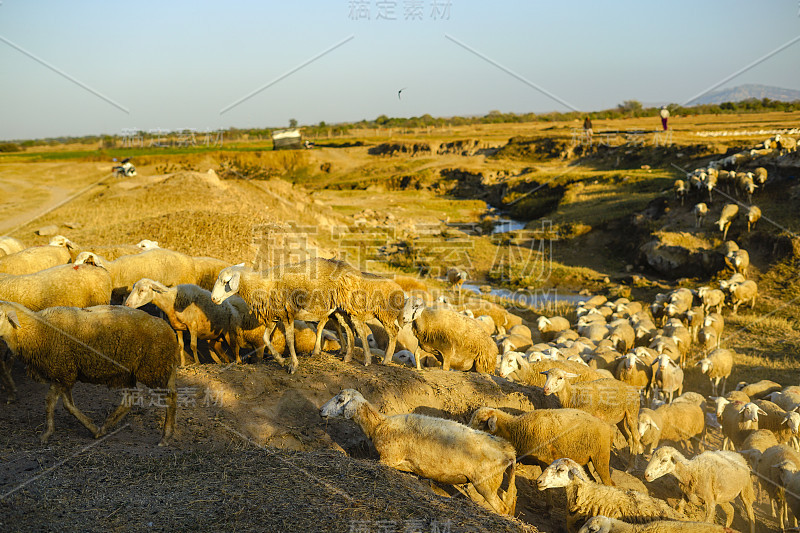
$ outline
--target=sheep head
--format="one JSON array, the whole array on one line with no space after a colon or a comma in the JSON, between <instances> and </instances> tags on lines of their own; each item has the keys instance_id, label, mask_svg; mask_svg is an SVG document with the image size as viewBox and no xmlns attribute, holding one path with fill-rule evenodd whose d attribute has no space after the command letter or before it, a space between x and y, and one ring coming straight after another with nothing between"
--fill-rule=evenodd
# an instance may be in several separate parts
<instances>
[{"instance_id":1,"label":"sheep head","mask_svg":"<svg viewBox=\"0 0 800 533\"><path fill-rule=\"evenodd\" d=\"M221 303L231 296L238 292L241 278L241 274L244 268L244 263L224 268L219 274L212 291L212 301L217 304Z\"/></svg>"},{"instance_id":2,"label":"sheep head","mask_svg":"<svg viewBox=\"0 0 800 533\"><path fill-rule=\"evenodd\" d=\"M75 249L74 243L64 236L60 235L56 235L50 239L49 244L51 246L60 246L64 247L69 250Z\"/></svg>"},{"instance_id":3,"label":"sheep head","mask_svg":"<svg viewBox=\"0 0 800 533\"><path fill-rule=\"evenodd\" d=\"M5 338L11 334L13 330L19 328L21 325L15 310L12 308L4 308L0 307L0 338Z\"/></svg>"},{"instance_id":4,"label":"sheep head","mask_svg":"<svg viewBox=\"0 0 800 533\"><path fill-rule=\"evenodd\" d=\"M713 401L715 408L715 414L718 419L721 417L726 405L731 403L727 398L723 397L713 397L709 398Z\"/></svg>"},{"instance_id":5,"label":"sheep head","mask_svg":"<svg viewBox=\"0 0 800 533\"><path fill-rule=\"evenodd\" d=\"M159 242L150 240L144 239L135 245L139 248L143 250L148 250L152 249L159 248Z\"/></svg>"},{"instance_id":6,"label":"sheep head","mask_svg":"<svg viewBox=\"0 0 800 533\"><path fill-rule=\"evenodd\" d=\"M554 368L540 373L547 376L547 378L543 389L545 395L549 395L554 394L562 390L565 386L567 378L575 378L579 375L556 368Z\"/></svg>"},{"instance_id":7,"label":"sheep head","mask_svg":"<svg viewBox=\"0 0 800 533\"><path fill-rule=\"evenodd\" d=\"M675 449L669 446L662 446L655 451L645 470L644 477L646 481L651 482L665 475L674 471L676 463L684 457Z\"/></svg>"},{"instance_id":8,"label":"sheep head","mask_svg":"<svg viewBox=\"0 0 800 533\"><path fill-rule=\"evenodd\" d=\"M792 432L797 435L800 428L800 413L794 411L790 411L785 414L781 424L787 424Z\"/></svg>"},{"instance_id":9,"label":"sheep head","mask_svg":"<svg viewBox=\"0 0 800 533\"><path fill-rule=\"evenodd\" d=\"M520 352L511 351L504 353L501 357L500 366L498 374L504 378L517 371L522 367L521 359L524 362L524 358Z\"/></svg>"},{"instance_id":10,"label":"sheep head","mask_svg":"<svg viewBox=\"0 0 800 533\"><path fill-rule=\"evenodd\" d=\"M411 323L419 317L425 308L424 301L420 298L406 298L403 309L400 316L400 320L401 326Z\"/></svg>"},{"instance_id":11,"label":"sheep head","mask_svg":"<svg viewBox=\"0 0 800 533\"><path fill-rule=\"evenodd\" d=\"M706 374L713 368L713 361L707 357L696 363L696 367L697 366L699 365L701 369L701 373Z\"/></svg>"},{"instance_id":12,"label":"sheep head","mask_svg":"<svg viewBox=\"0 0 800 533\"><path fill-rule=\"evenodd\" d=\"M740 407L738 411L742 418L746 422L751 422L758 423L758 415L761 414L766 415L766 413L755 404L751 402L749 402Z\"/></svg>"},{"instance_id":13,"label":"sheep head","mask_svg":"<svg viewBox=\"0 0 800 533\"><path fill-rule=\"evenodd\" d=\"M653 418L651 417L649 413L644 412L640 412L638 419L638 428L639 436L643 437L647 431L651 429L655 429L656 431L660 431L660 428Z\"/></svg>"},{"instance_id":14,"label":"sheep head","mask_svg":"<svg viewBox=\"0 0 800 533\"><path fill-rule=\"evenodd\" d=\"M591 518L582 526L578 533L609 533L614 531L615 523L614 525L615 520L602 515L598 515Z\"/></svg>"},{"instance_id":15,"label":"sheep head","mask_svg":"<svg viewBox=\"0 0 800 533\"><path fill-rule=\"evenodd\" d=\"M81 252L76 258L74 262L75 265L86 264L101 267L107 269L107 262L103 258L96 254L92 252Z\"/></svg>"},{"instance_id":16,"label":"sheep head","mask_svg":"<svg viewBox=\"0 0 800 533\"><path fill-rule=\"evenodd\" d=\"M344 389L338 394L323 405L320 410L321 417L342 417L346 419L352 419L358 409L367 400L356 389Z\"/></svg>"},{"instance_id":17,"label":"sheep head","mask_svg":"<svg viewBox=\"0 0 800 533\"><path fill-rule=\"evenodd\" d=\"M548 466L537 479L537 484L539 489L564 487L569 485L573 479L580 479L586 481L585 475L581 466L573 460L568 458L562 458L555 461Z\"/></svg>"},{"instance_id":18,"label":"sheep head","mask_svg":"<svg viewBox=\"0 0 800 533\"><path fill-rule=\"evenodd\" d=\"M540 316L537 320L537 328L540 332L544 330L547 326L551 324L551 323L550 319L544 316Z\"/></svg>"},{"instance_id":19,"label":"sheep head","mask_svg":"<svg viewBox=\"0 0 800 533\"><path fill-rule=\"evenodd\" d=\"M124 303L125 306L133 308L138 308L152 301L156 292L161 293L168 289L161 284L147 278L143 278L135 283L131 292Z\"/></svg>"},{"instance_id":20,"label":"sheep head","mask_svg":"<svg viewBox=\"0 0 800 533\"><path fill-rule=\"evenodd\" d=\"M497 430L497 409L486 407L481 407L473 413L468 424L471 428L495 434Z\"/></svg>"}]
</instances>

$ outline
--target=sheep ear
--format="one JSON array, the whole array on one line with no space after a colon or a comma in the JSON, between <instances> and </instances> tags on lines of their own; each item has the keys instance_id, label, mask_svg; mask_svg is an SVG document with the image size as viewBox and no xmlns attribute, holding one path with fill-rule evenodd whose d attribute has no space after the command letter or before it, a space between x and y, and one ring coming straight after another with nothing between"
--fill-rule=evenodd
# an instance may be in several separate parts
<instances>
[{"instance_id":1,"label":"sheep ear","mask_svg":"<svg viewBox=\"0 0 800 533\"><path fill-rule=\"evenodd\" d=\"M565 372L565 377L570 378L575 378L579 377L579 375L574 373L571 373L567 372L566 374Z\"/></svg>"},{"instance_id":2,"label":"sheep ear","mask_svg":"<svg viewBox=\"0 0 800 533\"><path fill-rule=\"evenodd\" d=\"M21 325L15 310L11 310L6 313L0 310L0 318L4 314L13 328L18 329Z\"/></svg>"},{"instance_id":3,"label":"sheep ear","mask_svg":"<svg viewBox=\"0 0 800 533\"><path fill-rule=\"evenodd\" d=\"M245 263L244 262L234 265L236 267L244 267L245 265Z\"/></svg>"},{"instance_id":4,"label":"sheep ear","mask_svg":"<svg viewBox=\"0 0 800 533\"><path fill-rule=\"evenodd\" d=\"M655 429L660 431L661 429L657 424L655 421L651 420L651 423L652 425Z\"/></svg>"},{"instance_id":5,"label":"sheep ear","mask_svg":"<svg viewBox=\"0 0 800 533\"><path fill-rule=\"evenodd\" d=\"M497 417L494 415L487 420L487 426L490 432L494 433L497 429Z\"/></svg>"},{"instance_id":6,"label":"sheep ear","mask_svg":"<svg viewBox=\"0 0 800 533\"><path fill-rule=\"evenodd\" d=\"M759 408L757 410L758 414L760 414L766 416L767 416L767 414L763 409Z\"/></svg>"}]
</instances>

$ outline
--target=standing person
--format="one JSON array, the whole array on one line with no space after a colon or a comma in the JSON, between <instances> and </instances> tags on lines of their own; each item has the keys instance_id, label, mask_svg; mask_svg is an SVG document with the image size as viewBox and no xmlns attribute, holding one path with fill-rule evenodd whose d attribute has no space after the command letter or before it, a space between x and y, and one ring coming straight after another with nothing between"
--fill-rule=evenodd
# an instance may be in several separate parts
<instances>
[{"instance_id":1,"label":"standing person","mask_svg":"<svg viewBox=\"0 0 800 533\"><path fill-rule=\"evenodd\" d=\"M669 111L666 106L662 106L660 112L660 113L663 129L665 132L668 128L668 119L670 115Z\"/></svg>"},{"instance_id":2,"label":"standing person","mask_svg":"<svg viewBox=\"0 0 800 533\"><path fill-rule=\"evenodd\" d=\"M593 132L592 127L592 123L589 116L586 116L583 125L585 135L587 139L587 140L591 141L592 139Z\"/></svg>"}]
</instances>

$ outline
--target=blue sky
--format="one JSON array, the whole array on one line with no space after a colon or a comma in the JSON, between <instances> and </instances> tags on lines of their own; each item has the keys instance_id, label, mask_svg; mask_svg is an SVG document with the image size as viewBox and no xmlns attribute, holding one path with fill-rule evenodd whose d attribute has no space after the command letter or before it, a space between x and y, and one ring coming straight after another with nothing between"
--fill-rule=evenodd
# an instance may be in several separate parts
<instances>
[{"instance_id":1,"label":"blue sky","mask_svg":"<svg viewBox=\"0 0 800 533\"><path fill-rule=\"evenodd\" d=\"M494 108L505 112L542 112L568 109L447 38L446 34L581 110L605 109L631 98L646 102L683 102L799 35L800 23L797 0L764 2L724 1L621 2L575 1L564 2L436 0L440 10L450 3L447 16L431 17L435 0L162 2L1 0L0 17L0 140L120 132L125 128L154 129L286 126L291 117L303 124L371 119L381 114L392 116L443 116L485 114ZM800 41L722 86L756 83L800 90ZM222 109L351 36L348 42L223 114ZM127 109L127 113L64 78L2 41L8 40ZM405 9L415 3L422 8L422 19L405 19ZM395 20L377 19L382 3L394 7ZM370 19L352 19L354 4L368 7ZM396 90L407 86L400 101Z\"/></svg>"}]
</instances>

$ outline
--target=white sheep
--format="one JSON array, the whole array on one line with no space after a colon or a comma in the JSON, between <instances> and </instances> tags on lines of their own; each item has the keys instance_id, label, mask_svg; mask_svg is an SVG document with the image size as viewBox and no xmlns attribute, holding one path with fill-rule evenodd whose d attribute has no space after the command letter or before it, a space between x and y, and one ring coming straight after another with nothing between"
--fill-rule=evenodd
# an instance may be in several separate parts
<instances>
[{"instance_id":1,"label":"white sheep","mask_svg":"<svg viewBox=\"0 0 800 533\"><path fill-rule=\"evenodd\" d=\"M758 430L758 421L759 409L757 405L751 402L747 402L735 400L724 405L720 418L720 422L722 427L723 439L722 450L728 450L741 449L743 441L745 440L752 430Z\"/></svg>"},{"instance_id":2,"label":"white sheep","mask_svg":"<svg viewBox=\"0 0 800 533\"><path fill-rule=\"evenodd\" d=\"M697 292L702 301L704 311L707 315L713 309L718 313L720 313L724 304L725 298L725 293L719 289L715 289L705 286L699 288Z\"/></svg>"},{"instance_id":3,"label":"white sheep","mask_svg":"<svg viewBox=\"0 0 800 533\"><path fill-rule=\"evenodd\" d=\"M541 336L543 341L551 341L559 332L570 329L570 323L566 318L558 316L552 317L540 316L537 320L537 328Z\"/></svg>"},{"instance_id":4,"label":"white sheep","mask_svg":"<svg viewBox=\"0 0 800 533\"><path fill-rule=\"evenodd\" d=\"M756 399L752 402L759 407L758 425L759 429L767 429L773 432L780 443L789 443L800 452L800 443L798 443L798 432L800 429L800 414L796 409L787 411L776 404L770 401L762 399Z\"/></svg>"},{"instance_id":5,"label":"white sheep","mask_svg":"<svg viewBox=\"0 0 800 533\"><path fill-rule=\"evenodd\" d=\"M732 306L732 313L737 315L738 307L744 303L749 303L751 309L753 310L758 293L758 288L756 282L751 280L747 280L740 283L733 283L729 285L728 290L731 298Z\"/></svg>"},{"instance_id":6,"label":"white sheep","mask_svg":"<svg viewBox=\"0 0 800 533\"><path fill-rule=\"evenodd\" d=\"M699 228L701 227L703 221L708 213L708 209L707 204L703 203L699 203L694 206L693 211L696 221L696 227Z\"/></svg>"},{"instance_id":7,"label":"white sheep","mask_svg":"<svg viewBox=\"0 0 800 533\"><path fill-rule=\"evenodd\" d=\"M237 363L241 363L238 352L235 321L238 317L230 302L226 301L218 305L212 301L210 292L195 285L183 284L170 288L156 281L145 278L135 283L124 305L135 309L152 302L164 313L166 319L175 331L178 343L181 349L181 366L185 366L183 332L188 331L190 335L190 347L196 364L200 364L197 344L199 339L209 341L212 358L219 364L230 361L223 348L222 341L226 340L235 351Z\"/></svg>"},{"instance_id":8,"label":"white sheep","mask_svg":"<svg viewBox=\"0 0 800 533\"><path fill-rule=\"evenodd\" d=\"M683 207L685 197L687 193L687 186L683 180L676 180L674 183L673 188L677 201L678 199Z\"/></svg>"},{"instance_id":9,"label":"white sheep","mask_svg":"<svg viewBox=\"0 0 800 533\"><path fill-rule=\"evenodd\" d=\"M752 196L758 186L754 183L752 174L748 173L743 173L739 172L736 176L735 184L737 197L741 195L745 195L749 204L752 202Z\"/></svg>"},{"instance_id":10,"label":"white sheep","mask_svg":"<svg viewBox=\"0 0 800 533\"><path fill-rule=\"evenodd\" d=\"M750 399L755 400L765 399L774 392L778 392L782 388L780 384L773 381L764 379L754 383L739 382L734 390L740 391L747 395Z\"/></svg>"},{"instance_id":11,"label":"white sheep","mask_svg":"<svg viewBox=\"0 0 800 533\"><path fill-rule=\"evenodd\" d=\"M545 395L556 395L562 407L581 409L611 424L616 424L626 439L630 449L630 458L628 468L633 468L636 454L640 448L638 429L639 395L636 388L612 378L599 379L589 382L571 384L568 380L579 376L558 368L552 368L541 373L547 376L543 389Z\"/></svg>"},{"instance_id":12,"label":"white sheep","mask_svg":"<svg viewBox=\"0 0 800 533\"><path fill-rule=\"evenodd\" d=\"M705 506L705 522L713 523L716 506L720 504L726 516L726 527L730 526L733 520L733 507L728 503L738 496L742 502L750 522L750 533L755 533L755 520L752 506L755 496L747 462L740 454L728 451L707 451L689 460L674 448L667 446L663 446L655 451L645 470L645 480L651 482L667 474L672 474L677 480L686 500L695 504ZM682 499L677 510L682 511L686 501Z\"/></svg>"},{"instance_id":13,"label":"white sheep","mask_svg":"<svg viewBox=\"0 0 800 533\"><path fill-rule=\"evenodd\" d=\"M457 312L445 309L434 309L426 307L421 299L408 299L400 319L401 325L412 323L412 329L419 342L419 348L433 354L442 361L442 370L452 369L465 371L472 370L483 373L493 373L497 364L499 352L491 337L472 319ZM417 358L418 369L421 369L418 354L414 354Z\"/></svg>"},{"instance_id":14,"label":"white sheep","mask_svg":"<svg viewBox=\"0 0 800 533\"><path fill-rule=\"evenodd\" d=\"M541 409L514 416L496 408L482 407L472 413L469 426L503 438L514 446L518 460L529 456L545 467L557 459L567 457L582 465L591 463L603 484L614 486L610 473L609 464L613 434L611 426L597 418L583 411L575 409Z\"/></svg>"},{"instance_id":15,"label":"white sheep","mask_svg":"<svg viewBox=\"0 0 800 533\"><path fill-rule=\"evenodd\" d=\"M701 453L706 430L705 421L705 414L701 406L687 401L680 401L659 407L655 410L644 408L640 410L638 421L638 428L642 445L649 445L649 453L652 454L662 439L682 444L688 453L690 449L690 441L694 440L695 453Z\"/></svg>"},{"instance_id":16,"label":"white sheep","mask_svg":"<svg viewBox=\"0 0 800 533\"><path fill-rule=\"evenodd\" d=\"M70 307L52 307L35 313L18 304L0 302L0 339L5 342L13 354L28 366L29 372L50 385L46 400L46 428L40 438L45 443L54 432L54 413L57 402L61 397L67 410L98 438L102 436L125 416L132 406L125 401L110 415L99 429L72 402L72 387L79 381L117 387L135 388L137 382L141 382L151 389L167 389L166 403L167 408L160 445L166 445L174 432L177 399L176 376L179 349L174 333L165 322L142 311L119 306L97 306L86 309Z\"/></svg>"},{"instance_id":17,"label":"white sheep","mask_svg":"<svg viewBox=\"0 0 800 533\"><path fill-rule=\"evenodd\" d=\"M696 366L700 366L702 373L708 376L712 386L712 396L724 395L727 379L730 375L734 363L735 353L728 349L718 348L710 353L709 355L696 363ZM720 381L722 381L722 390L718 395L718 389Z\"/></svg>"},{"instance_id":18,"label":"white sheep","mask_svg":"<svg viewBox=\"0 0 800 533\"><path fill-rule=\"evenodd\" d=\"M736 272L746 276L750 261L748 252L743 249L738 249L740 250L731 251L726 254L725 259L726 264ZM723 300L724 298L724 294L720 289L719 292L723 294Z\"/></svg>"},{"instance_id":19,"label":"white sheep","mask_svg":"<svg viewBox=\"0 0 800 533\"><path fill-rule=\"evenodd\" d=\"M658 519L687 519L684 515L674 510L664 501L651 497L645 493L629 489L622 489L597 483L589 480L579 464L568 458L560 458L548 466L536 480L539 490L562 487L566 488L567 504L566 522L568 531L575 531L577 522L599 514L639 522L646 522Z\"/></svg>"},{"instance_id":20,"label":"white sheep","mask_svg":"<svg viewBox=\"0 0 800 533\"><path fill-rule=\"evenodd\" d=\"M732 203L724 205L719 218L716 223L719 227L719 229L723 234L723 240L727 239L727 232L733 220L737 215L739 211L739 205Z\"/></svg>"},{"instance_id":21,"label":"white sheep","mask_svg":"<svg viewBox=\"0 0 800 533\"><path fill-rule=\"evenodd\" d=\"M21 275L34 273L54 266L67 264L71 259L70 254L66 247L45 245L46 246L35 246L4 256L0 257L0 274Z\"/></svg>"},{"instance_id":22,"label":"white sheep","mask_svg":"<svg viewBox=\"0 0 800 533\"><path fill-rule=\"evenodd\" d=\"M193 284L196 280L192 258L181 253L158 248L146 251L133 255L124 255L110 262L101 256L92 252L81 252L75 260L75 264L92 264L107 269L111 275L113 285L112 300L123 301L132 290L135 283L141 279L146 278L157 281L169 287L181 284Z\"/></svg>"},{"instance_id":23,"label":"white sheep","mask_svg":"<svg viewBox=\"0 0 800 533\"><path fill-rule=\"evenodd\" d=\"M757 450L743 450L743 454L749 457L754 464L754 470L762 487L769 497L773 517L778 517L782 531L785 531L789 518L785 489L782 485L781 469L792 468L800 468L800 453L786 445L778 444L762 452Z\"/></svg>"},{"instance_id":24,"label":"white sheep","mask_svg":"<svg viewBox=\"0 0 800 533\"><path fill-rule=\"evenodd\" d=\"M0 239L0 256L9 255L23 250L27 247L22 242L15 238L8 236L2 236Z\"/></svg>"},{"instance_id":25,"label":"white sheep","mask_svg":"<svg viewBox=\"0 0 800 533\"><path fill-rule=\"evenodd\" d=\"M382 464L399 470L408 472L443 483L452 484L472 483L476 490L497 513L513 515L516 502L515 469L515 451L512 445L503 439L468 427L455 421L416 414L383 415L355 389L345 389L323 405L320 410L321 417L341 417L354 420L373 444L378 452ZM509 487L499 496L505 473Z\"/></svg>"},{"instance_id":26,"label":"white sheep","mask_svg":"<svg viewBox=\"0 0 800 533\"><path fill-rule=\"evenodd\" d=\"M652 364L657 365L653 373L652 387L653 391L652 397L658 397L659 394L663 394L664 398L667 403L671 402L675 394L681 396L683 388L684 371L667 353L662 353L658 357Z\"/></svg>"},{"instance_id":27,"label":"white sheep","mask_svg":"<svg viewBox=\"0 0 800 533\"><path fill-rule=\"evenodd\" d=\"M579 533L732 533L731 529L725 527L704 522L697 522L666 520L658 520L642 524L631 524L614 518L598 515L589 519L579 531Z\"/></svg>"},{"instance_id":28,"label":"white sheep","mask_svg":"<svg viewBox=\"0 0 800 533\"><path fill-rule=\"evenodd\" d=\"M761 212L760 208L754 205L751 205L746 212L747 228L748 234L756 223L761 217Z\"/></svg>"}]
</instances>

